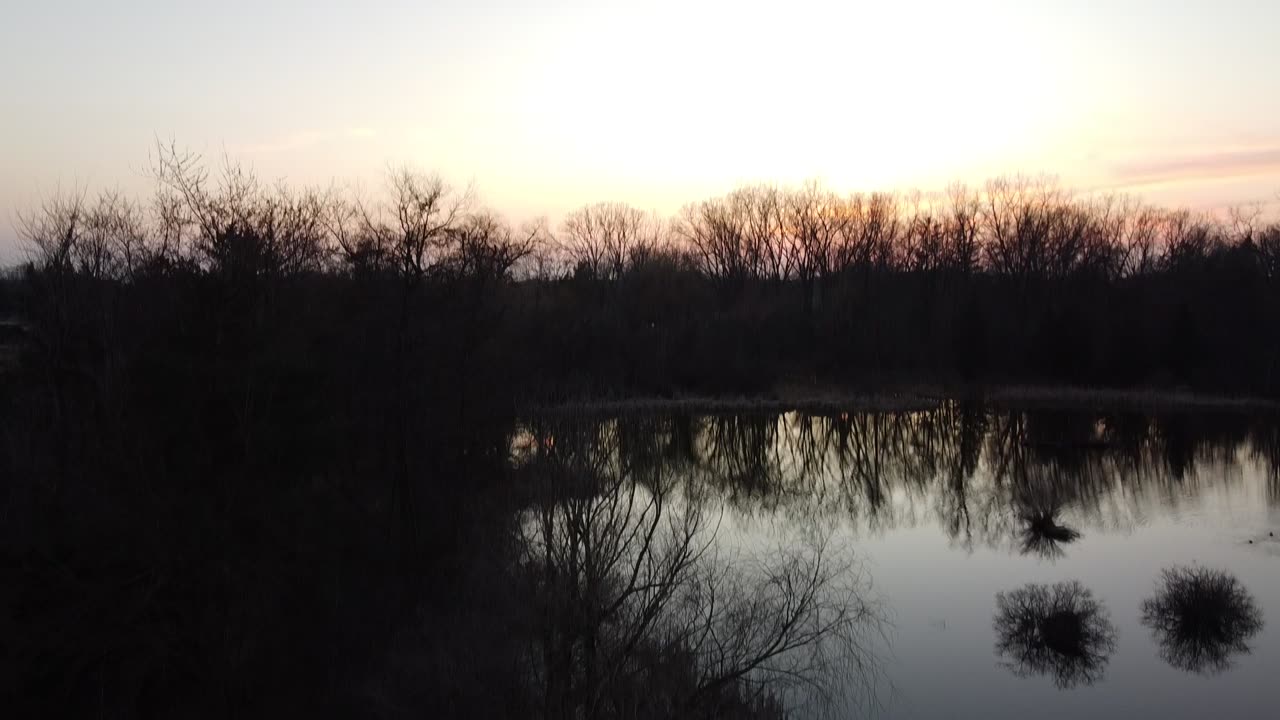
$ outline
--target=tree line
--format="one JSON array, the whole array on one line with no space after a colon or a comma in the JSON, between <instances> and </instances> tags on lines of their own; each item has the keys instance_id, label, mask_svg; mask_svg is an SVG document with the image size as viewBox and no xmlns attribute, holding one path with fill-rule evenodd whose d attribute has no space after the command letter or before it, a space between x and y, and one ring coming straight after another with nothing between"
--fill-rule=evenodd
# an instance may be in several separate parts
<instances>
[{"instance_id":1,"label":"tree line","mask_svg":"<svg viewBox=\"0 0 1280 720\"><path fill-rule=\"evenodd\" d=\"M211 278L264 288L307 283L317 295L336 285L395 288L404 301L392 313L402 327L413 323L411 296L436 290L462 306L471 343L493 340L521 359L522 393L539 397L615 393L766 391L781 381L802 380L866 383L909 380L1179 386L1271 396L1280 381L1280 342L1273 331L1280 316L1280 222L1266 219L1262 205L1241 206L1224 216L1154 207L1124 195L1076 195L1049 178L1005 177L975 188L957 184L938 194L837 193L812 182L793 188L754 184L686 207L668 219L621 203L595 203L569 213L556 228L541 220L516 227L478 203L473 190L453 188L436 176L395 169L381 195L269 185L233 162L215 173L197 156L162 146L151 163L158 190L148 205L112 192L57 197L19 219L33 283L96 283L117 288L180 278Z\"/></svg>"},{"instance_id":2,"label":"tree line","mask_svg":"<svg viewBox=\"0 0 1280 720\"><path fill-rule=\"evenodd\" d=\"M18 230L34 269L125 281L181 268L215 271L232 262L251 263L253 272L274 274L387 272L416 277L449 272L509 274L515 279L553 281L573 276L613 282L662 260L687 266L708 281L731 287L754 283L834 283L869 271L963 276L986 275L1026 282L1088 276L1113 282L1194 267L1232 250L1245 251L1261 276L1272 280L1280 270L1280 221L1265 219L1263 202L1234 206L1222 217L1206 212L1155 207L1123 194L1078 195L1048 176L1007 176L973 187L957 182L941 193L835 193L814 180L795 188L764 184L741 186L726 195L686 205L671 219L618 202L591 203L567 214L557 229L538 219L517 229L477 202L474 188L453 188L436 175L399 167L388 171L384 192L372 200L364 193L263 183L250 169L229 160L216 173L197 155L161 146L151 165L158 189L148 204L108 189L91 198L85 192L57 193L39 208L18 214Z\"/></svg>"}]
</instances>

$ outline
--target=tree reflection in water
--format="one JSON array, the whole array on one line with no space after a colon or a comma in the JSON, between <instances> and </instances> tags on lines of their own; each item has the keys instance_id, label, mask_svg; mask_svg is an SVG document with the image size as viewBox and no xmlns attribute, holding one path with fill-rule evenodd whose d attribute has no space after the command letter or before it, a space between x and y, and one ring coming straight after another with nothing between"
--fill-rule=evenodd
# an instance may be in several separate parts
<instances>
[{"instance_id":1,"label":"tree reflection in water","mask_svg":"<svg viewBox=\"0 0 1280 720\"><path fill-rule=\"evenodd\" d=\"M1017 534L1021 553L1025 555L1035 555L1045 559L1055 560L1066 555L1063 546L1074 542L1082 536L1080 532L1062 522L1061 517L1075 498L1072 493L1073 484L1052 477L1045 481L1028 483L1016 489L1011 500L1018 523Z\"/></svg>"},{"instance_id":2,"label":"tree reflection in water","mask_svg":"<svg viewBox=\"0 0 1280 720\"><path fill-rule=\"evenodd\" d=\"M1249 640L1261 630L1263 623L1261 611L1250 594L1233 575L1221 571L1202 568L1177 567L1164 570L1156 594L1142 603L1142 623L1151 629L1160 649L1160 656L1174 668L1201 674L1217 674L1233 666L1233 655L1250 653Z\"/></svg>"},{"instance_id":3,"label":"tree reflection in water","mask_svg":"<svg viewBox=\"0 0 1280 720\"><path fill-rule=\"evenodd\" d=\"M543 430L555 435L557 453L610 455L633 474L658 469L678 483L700 486L731 512L744 516L783 516L802 523L817 518L843 521L859 532L880 532L936 521L954 545L967 549L983 546L1056 560L1084 531L1129 528L1150 512L1175 507L1207 486L1241 481L1250 457L1269 477L1280 478L1280 431L1273 420L1242 418L1223 413L1145 415L1133 412L1045 411L1008 412L969 403L945 402L932 409L903 412L865 412L668 416L639 414L614 417L561 417L540 422ZM1269 491L1280 499L1280 479L1275 479Z\"/></svg>"},{"instance_id":4,"label":"tree reflection in water","mask_svg":"<svg viewBox=\"0 0 1280 720\"><path fill-rule=\"evenodd\" d=\"M1080 532L1059 523L1057 516L1058 512L1056 508L1050 508L1023 513L1021 517L1024 524L1021 533L1021 553L1032 554L1049 559L1056 559L1065 555L1062 545L1072 543L1080 537Z\"/></svg>"},{"instance_id":5,"label":"tree reflection in water","mask_svg":"<svg viewBox=\"0 0 1280 720\"><path fill-rule=\"evenodd\" d=\"M997 655L1001 657L1001 664L1020 677L1051 675L1056 686L1062 689L1094 684L1101 679L1115 645L1117 633L1104 608L1077 580L1051 585L1031 584L1016 590L997 594L997 611L994 622Z\"/></svg>"},{"instance_id":6,"label":"tree reflection in water","mask_svg":"<svg viewBox=\"0 0 1280 720\"><path fill-rule=\"evenodd\" d=\"M659 464L633 464L603 443L561 444L537 450L525 469L537 488L520 524L518 572L530 601L525 626L530 629L526 663L544 717L780 717L803 703L835 708L835 702L872 698L876 668L870 642L881 626L877 607L867 599L868 583L849 559L853 555L830 548L823 538L793 539L769 553L738 554L719 548L717 522L698 489L675 482Z\"/></svg>"},{"instance_id":7,"label":"tree reflection in water","mask_svg":"<svg viewBox=\"0 0 1280 720\"><path fill-rule=\"evenodd\" d=\"M855 691L873 669L866 641L880 625L855 572L843 564L843 549L773 537L782 550L729 555L738 539L717 527L719 513L728 527L767 522L773 527L839 526L856 536L937 521L950 542L969 550L978 545L1054 559L1084 532L1130 527L1144 516L1176 507L1207 488L1240 481L1251 457L1272 477L1280 477L1280 430L1244 415L1067 411L1015 413L949 401L927 411L806 414L551 416L526 427L513 454L523 489L519 571L529 598L527 667L546 716L654 716L661 705L676 713L760 718L793 706L787 698L828 693L840 655L851 648ZM1019 675L1048 675L1062 688L1101 680L1116 634L1099 602L1077 582L1024 588L1000 595L996 645L1005 665ZM1181 667L1214 666L1194 623L1163 620L1156 632L1165 634L1169 661ZM780 655L767 651L780 636ZM1168 598L1150 606L1171 608Z\"/></svg>"}]
</instances>

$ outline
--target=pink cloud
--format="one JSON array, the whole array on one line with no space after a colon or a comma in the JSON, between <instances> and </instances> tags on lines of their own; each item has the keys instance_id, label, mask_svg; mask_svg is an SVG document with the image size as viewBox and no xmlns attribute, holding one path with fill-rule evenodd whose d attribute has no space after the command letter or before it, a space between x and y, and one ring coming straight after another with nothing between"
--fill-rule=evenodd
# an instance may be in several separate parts
<instances>
[{"instance_id":1,"label":"pink cloud","mask_svg":"<svg viewBox=\"0 0 1280 720\"><path fill-rule=\"evenodd\" d=\"M1124 186L1142 186L1200 180L1213 180L1254 176L1280 173L1280 146L1265 146L1245 149L1234 149L1196 154L1177 155L1139 160L1115 166L1112 170L1112 176Z\"/></svg>"}]
</instances>

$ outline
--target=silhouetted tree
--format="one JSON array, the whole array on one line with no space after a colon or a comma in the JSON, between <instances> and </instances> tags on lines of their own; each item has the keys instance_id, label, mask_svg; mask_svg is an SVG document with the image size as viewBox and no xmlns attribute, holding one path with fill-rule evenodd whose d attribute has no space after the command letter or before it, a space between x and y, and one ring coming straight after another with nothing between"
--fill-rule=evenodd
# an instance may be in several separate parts
<instances>
[{"instance_id":1,"label":"silhouetted tree","mask_svg":"<svg viewBox=\"0 0 1280 720\"><path fill-rule=\"evenodd\" d=\"M1093 684L1101 680L1115 646L1117 633L1102 605L1077 580L1048 586L1031 584L1017 590L997 594L997 613L995 619L996 651L1005 666L1020 677L1050 675L1058 688L1067 688Z\"/></svg>"},{"instance_id":2,"label":"silhouetted tree","mask_svg":"<svg viewBox=\"0 0 1280 720\"><path fill-rule=\"evenodd\" d=\"M1202 674L1217 674L1233 666L1232 656L1250 653L1249 640L1263 628L1262 615L1253 598L1234 576L1224 572L1202 568L1175 567L1163 571L1156 595L1142 602L1142 623L1151 629L1160 649L1161 657L1175 668Z\"/></svg>"}]
</instances>

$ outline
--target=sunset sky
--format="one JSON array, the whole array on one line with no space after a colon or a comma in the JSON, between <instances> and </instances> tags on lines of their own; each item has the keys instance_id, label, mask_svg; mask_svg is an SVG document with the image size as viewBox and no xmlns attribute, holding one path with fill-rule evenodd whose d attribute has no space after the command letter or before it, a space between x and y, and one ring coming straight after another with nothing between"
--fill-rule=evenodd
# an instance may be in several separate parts
<instances>
[{"instance_id":1,"label":"sunset sky","mask_svg":"<svg viewBox=\"0 0 1280 720\"><path fill-rule=\"evenodd\" d=\"M1081 189L1125 189L1162 203L1207 207L1271 197L1280 189L1280 3L1273 0L1102 0L853 2L631 1L249 2L19 0L5 6L0 31L0 259L13 259L13 213L58 188L115 186L145 195L148 151L159 136L213 157L225 153L250 164L264 177L304 184L355 182L375 188L391 163L434 170L458 184L474 181L484 203L517 219L558 214L587 202L616 199L665 213L750 180L794 183L817 177L838 191L930 187L1013 172L1048 172Z\"/></svg>"}]
</instances>

